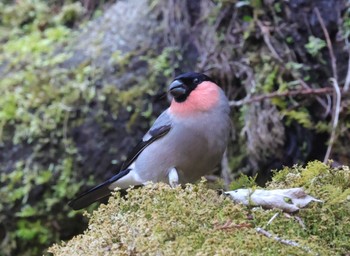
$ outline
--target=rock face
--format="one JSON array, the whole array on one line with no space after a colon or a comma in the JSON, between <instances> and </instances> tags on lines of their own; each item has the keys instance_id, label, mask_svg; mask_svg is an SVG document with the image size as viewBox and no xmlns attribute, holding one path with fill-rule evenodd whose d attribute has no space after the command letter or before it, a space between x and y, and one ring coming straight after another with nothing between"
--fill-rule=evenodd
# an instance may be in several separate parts
<instances>
[{"instance_id":1,"label":"rock face","mask_svg":"<svg viewBox=\"0 0 350 256\"><path fill-rule=\"evenodd\" d=\"M126 70L122 73L116 75L116 71L111 64L111 57L114 53L118 52L123 55L143 49L161 48L159 40L155 40L155 30L159 25L154 13L149 10L148 1L144 0L139 1L135 0L129 1L118 1L107 9L102 17L89 23L74 40L72 44L74 54L73 58L69 61L71 65L75 66L83 61L90 60L95 66L103 68L105 82L111 83L117 87L124 88L130 86L129 81L136 81L133 77L138 76L142 77L146 75L146 70L133 67Z\"/></svg>"},{"instance_id":2,"label":"rock face","mask_svg":"<svg viewBox=\"0 0 350 256\"><path fill-rule=\"evenodd\" d=\"M0 101L0 106L6 107L13 112L0 112L0 170L0 194L3 198L0 208L0 221L7 224L0 226L0 255L29 254L36 255L54 240L66 239L81 231L86 224L80 215L76 215L66 204L78 191L93 185L109 177L118 170L118 166L128 152L137 142L148 128L150 120L166 107L167 100L153 101L153 97L159 91L164 91L165 83L153 84L148 82L149 72L147 58L148 51L161 52L163 47L162 42L155 34L159 26L156 15L149 10L148 1L130 0L132 1L119 1L108 8L100 18L92 21L84 28L69 34L69 38L62 44L53 44L51 52L46 51L42 55L26 57L17 62L5 58L1 65L0 72L2 79L0 87L8 86L8 91L17 90L19 101L10 105L11 101ZM39 36L38 41L47 39L45 32L33 31ZM34 74L36 78L25 84L25 79ZM10 114L14 115L14 121L2 119ZM51 63L57 56L62 56L56 65ZM23 74L24 80L16 79L16 73ZM26 100L32 93L34 100ZM66 30L59 27L57 33ZM23 105L27 105L29 109L21 109ZM7 92L1 91L7 97ZM26 209L34 210L28 213Z\"/></svg>"},{"instance_id":3,"label":"rock face","mask_svg":"<svg viewBox=\"0 0 350 256\"><path fill-rule=\"evenodd\" d=\"M148 70L145 62L137 58L131 58L127 64L128 68L121 71L117 66L112 64L112 55L116 53L121 56L129 54L139 50L159 47L160 51L162 46L154 38L154 30L158 25L156 18L149 10L148 1L133 1L119 1L108 8L101 18L92 21L76 35L72 36L71 42L65 47L58 50L60 52L67 52L73 56L60 65L65 69L75 69L88 64L92 71L90 75L92 81L88 86L95 87L97 91L106 86L111 86L123 90L127 90L139 84L147 75ZM68 129L69 137L72 137L78 149L78 154L82 157L80 163L86 175L93 174L102 178L116 171L116 167L112 165L112 160L121 159L137 140L141 138L143 132L146 128L147 124L139 126L135 125L132 130L125 128L133 112L125 110L127 106L121 106L119 114L98 104L94 98L88 107L89 114L84 116L81 121L81 125L73 125ZM9 141L5 141L2 145L3 149L0 155L1 170L7 172L12 171L16 162L22 159L27 159L33 153L32 146L36 143L15 145ZM97 120L100 116L98 111L104 111L102 123ZM163 102L160 107L155 106L154 110L159 112L164 106ZM79 113L71 119L79 118ZM48 147L54 146L48 143ZM111 116L116 115L117 119Z\"/></svg>"},{"instance_id":4,"label":"rock face","mask_svg":"<svg viewBox=\"0 0 350 256\"><path fill-rule=\"evenodd\" d=\"M124 60L128 62L123 70L117 65L113 65L113 53L121 58L129 54L133 54L138 51L142 54L148 49L158 47L159 51L163 47L155 39L154 31L158 24L155 15L149 11L148 1L119 1L108 8L102 17L90 23L74 40L72 44L73 57L62 65L76 67L87 61L102 73L101 80L93 86L102 87L110 85L121 90L128 90L141 84L148 75L147 62L140 60L143 55ZM94 115L88 116L82 125L74 128L72 134L82 158L81 164L85 175L89 173L106 178L117 171L118 166L113 166L112 161L120 161L130 149L141 137L147 127L147 123L142 125L135 125L128 129L128 123L134 111L126 111L127 105L121 105L117 113L112 110L106 110L106 115L102 123L97 122ZM106 123L110 125L108 129L101 128ZM92 107L95 111L99 111L100 106ZM156 111L164 107L155 106ZM142 104L136 107L143 108ZM117 102L118 92L115 96Z\"/></svg>"}]
</instances>

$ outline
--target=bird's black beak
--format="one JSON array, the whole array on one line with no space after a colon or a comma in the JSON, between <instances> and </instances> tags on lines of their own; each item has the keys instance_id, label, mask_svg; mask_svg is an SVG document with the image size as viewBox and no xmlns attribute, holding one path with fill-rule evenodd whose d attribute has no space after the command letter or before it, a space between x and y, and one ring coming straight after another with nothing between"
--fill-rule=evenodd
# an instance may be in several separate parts
<instances>
[{"instance_id":1,"label":"bird's black beak","mask_svg":"<svg viewBox=\"0 0 350 256\"><path fill-rule=\"evenodd\" d=\"M170 84L169 89L169 93L175 98L181 97L187 93L187 88L182 82L178 80L175 80Z\"/></svg>"}]
</instances>

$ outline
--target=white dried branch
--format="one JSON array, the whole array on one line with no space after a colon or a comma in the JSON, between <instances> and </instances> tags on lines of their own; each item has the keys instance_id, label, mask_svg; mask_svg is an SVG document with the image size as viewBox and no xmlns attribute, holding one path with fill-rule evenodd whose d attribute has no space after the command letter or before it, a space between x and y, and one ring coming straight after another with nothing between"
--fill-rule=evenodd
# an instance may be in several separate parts
<instances>
[{"instance_id":1,"label":"white dried branch","mask_svg":"<svg viewBox=\"0 0 350 256\"><path fill-rule=\"evenodd\" d=\"M302 246L298 243L294 241L286 239L284 239L278 236L274 235L273 235L269 232L262 228L258 227L257 226L256 231L259 233L265 236L283 244L300 248L310 253L311 253L311 251L308 247L304 247Z\"/></svg>"},{"instance_id":2,"label":"white dried branch","mask_svg":"<svg viewBox=\"0 0 350 256\"><path fill-rule=\"evenodd\" d=\"M341 92L338 83L336 79L332 78L331 81L334 88L333 100L333 104L332 123L332 129L330 138L326 153L324 159L324 163L327 163L329 159L333 145L336 139L336 129L338 125L339 116L340 112L341 100Z\"/></svg>"},{"instance_id":3,"label":"white dried branch","mask_svg":"<svg viewBox=\"0 0 350 256\"><path fill-rule=\"evenodd\" d=\"M346 92L349 90L350 86L350 53L349 44L348 40L346 40L346 44L348 49L348 56L349 54L348 61L348 66L346 78L343 89L345 93Z\"/></svg>"},{"instance_id":4,"label":"white dried branch","mask_svg":"<svg viewBox=\"0 0 350 256\"><path fill-rule=\"evenodd\" d=\"M306 206L311 202L323 202L305 193L305 191L301 188L291 188L289 189L277 189L273 190L255 189L239 189L232 191L228 191L224 193L229 195L233 201L246 205L251 206L260 206L264 208L272 209L275 208L280 209L286 212L293 212L297 211Z\"/></svg>"}]
</instances>

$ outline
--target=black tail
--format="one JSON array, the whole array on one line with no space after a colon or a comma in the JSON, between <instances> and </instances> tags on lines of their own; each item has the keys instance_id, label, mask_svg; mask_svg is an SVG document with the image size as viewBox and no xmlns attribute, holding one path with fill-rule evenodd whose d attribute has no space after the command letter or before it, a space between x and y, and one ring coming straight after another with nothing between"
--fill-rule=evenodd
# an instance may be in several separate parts
<instances>
[{"instance_id":1,"label":"black tail","mask_svg":"<svg viewBox=\"0 0 350 256\"><path fill-rule=\"evenodd\" d=\"M110 195L112 191L112 190L109 189L110 184L118 180L126 175L130 172L130 169L127 169L120 172L108 180L99 185L95 187L90 189L69 202L68 205L74 209L74 210L78 210L84 208L97 201Z\"/></svg>"}]
</instances>

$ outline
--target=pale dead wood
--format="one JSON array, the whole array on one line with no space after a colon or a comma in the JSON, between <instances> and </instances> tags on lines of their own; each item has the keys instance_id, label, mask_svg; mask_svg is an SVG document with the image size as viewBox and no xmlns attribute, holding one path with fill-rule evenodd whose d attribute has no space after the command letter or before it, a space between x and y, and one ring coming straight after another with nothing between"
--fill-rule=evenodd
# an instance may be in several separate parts
<instances>
[{"instance_id":1,"label":"pale dead wood","mask_svg":"<svg viewBox=\"0 0 350 256\"><path fill-rule=\"evenodd\" d=\"M341 92L338 83L336 79L331 79L333 87L334 87L333 101L333 105L332 124L332 129L330 138L326 153L324 159L323 163L327 163L329 159L333 145L336 139L336 130L338 123L340 111L341 101Z\"/></svg>"},{"instance_id":2,"label":"pale dead wood","mask_svg":"<svg viewBox=\"0 0 350 256\"><path fill-rule=\"evenodd\" d=\"M317 7L316 6L315 11L317 17L324 34L326 41L331 61L331 62L333 77L331 80L333 88L334 88L333 98L332 121L332 129L327 149L324 159L324 163L328 162L331 152L334 143L336 138L336 130L338 123L340 111L341 99L341 92L339 87L338 80L336 61L331 40L328 32L321 15Z\"/></svg>"}]
</instances>

